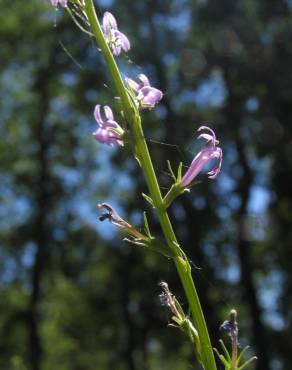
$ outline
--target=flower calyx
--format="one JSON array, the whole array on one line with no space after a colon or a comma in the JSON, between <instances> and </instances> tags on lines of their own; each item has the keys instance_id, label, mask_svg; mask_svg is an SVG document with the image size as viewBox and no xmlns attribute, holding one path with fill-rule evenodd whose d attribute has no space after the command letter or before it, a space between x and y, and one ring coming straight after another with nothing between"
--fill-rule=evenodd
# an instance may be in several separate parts
<instances>
[{"instance_id":1,"label":"flower calyx","mask_svg":"<svg viewBox=\"0 0 292 370\"><path fill-rule=\"evenodd\" d=\"M174 173L171 166L170 161L167 161L168 168L171 176L173 178L174 182L171 187L167 193L164 197L163 202L165 209L167 209L176 198L180 195L186 192L189 192L189 189L187 188L182 187L181 183L182 173L182 162L180 162L177 173L176 177Z\"/></svg>"}]
</instances>

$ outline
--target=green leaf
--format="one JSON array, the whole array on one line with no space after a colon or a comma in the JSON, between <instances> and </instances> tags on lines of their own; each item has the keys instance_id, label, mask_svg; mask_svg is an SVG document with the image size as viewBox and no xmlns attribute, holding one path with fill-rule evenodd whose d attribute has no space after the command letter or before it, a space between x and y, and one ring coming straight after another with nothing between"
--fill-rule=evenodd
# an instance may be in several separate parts
<instances>
[{"instance_id":1,"label":"green leaf","mask_svg":"<svg viewBox=\"0 0 292 370\"><path fill-rule=\"evenodd\" d=\"M177 182L179 183L181 182L182 174L182 167L183 163L181 161L178 168Z\"/></svg>"},{"instance_id":2,"label":"green leaf","mask_svg":"<svg viewBox=\"0 0 292 370\"><path fill-rule=\"evenodd\" d=\"M220 339L219 342L224 352L226 358L230 361L231 361L231 358L229 353L222 339Z\"/></svg>"},{"instance_id":3,"label":"green leaf","mask_svg":"<svg viewBox=\"0 0 292 370\"><path fill-rule=\"evenodd\" d=\"M238 370L242 370L252 362L258 359L257 358L255 355L254 357L253 357L246 361L243 365L238 368Z\"/></svg>"},{"instance_id":4,"label":"green leaf","mask_svg":"<svg viewBox=\"0 0 292 370\"><path fill-rule=\"evenodd\" d=\"M146 235L150 238L152 238L151 232L150 231L148 222L146 213L144 210L143 214L144 224L144 231Z\"/></svg>"},{"instance_id":5,"label":"green leaf","mask_svg":"<svg viewBox=\"0 0 292 370\"><path fill-rule=\"evenodd\" d=\"M219 351L215 348L213 348L214 351L218 357L225 367L225 370L230 370L230 364L223 355L219 353Z\"/></svg>"},{"instance_id":6,"label":"green leaf","mask_svg":"<svg viewBox=\"0 0 292 370\"><path fill-rule=\"evenodd\" d=\"M248 346L246 346L241 352L237 360L237 366L241 365L240 364L240 362L246 352L250 347Z\"/></svg>"},{"instance_id":7,"label":"green leaf","mask_svg":"<svg viewBox=\"0 0 292 370\"><path fill-rule=\"evenodd\" d=\"M147 202L150 203L151 206L154 207L154 204L152 198L147 195L144 193L142 193L142 195Z\"/></svg>"},{"instance_id":8,"label":"green leaf","mask_svg":"<svg viewBox=\"0 0 292 370\"><path fill-rule=\"evenodd\" d=\"M173 178L174 182L178 181L177 180L171 166L171 164L169 160L167 160L167 165L172 178Z\"/></svg>"}]
</instances>

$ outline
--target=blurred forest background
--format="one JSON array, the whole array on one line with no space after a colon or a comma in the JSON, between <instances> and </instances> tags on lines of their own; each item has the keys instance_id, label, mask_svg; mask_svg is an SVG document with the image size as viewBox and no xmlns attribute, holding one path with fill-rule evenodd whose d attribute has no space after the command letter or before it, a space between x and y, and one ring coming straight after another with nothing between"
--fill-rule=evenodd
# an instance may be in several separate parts
<instances>
[{"instance_id":1,"label":"blurred forest background","mask_svg":"<svg viewBox=\"0 0 292 370\"><path fill-rule=\"evenodd\" d=\"M99 51L92 40L78 29L64 10L55 11L46 0L1 0L1 13L0 188L0 368L11 370L176 370L197 369L190 345L176 329L166 327L170 317L158 300L160 280L164 279L183 304L185 300L173 264L162 257L125 244L113 226L98 221L97 203L104 201L112 204L127 219L140 227L142 210L154 214L139 194L147 191L137 165L127 149L114 149L97 143L91 135L97 126L92 114L95 103L115 105L114 92ZM292 175L292 2L288 0L96 0L99 16L107 9L116 15L121 30L129 36L133 47L129 54L118 59L124 74L133 78L142 71L165 93L163 101L154 111L143 114L145 130L161 185L167 190L171 182L165 161L170 159L175 169L181 160L187 166L201 145L196 139L196 128L206 123L215 129L224 152L223 170L214 182L201 174L199 183L188 195L178 198L170 209L178 237L193 262L193 274L199 290L214 346L218 346L219 327L232 307L239 309L240 345L250 344L259 358L253 368L257 370L289 370L292 362L291 340L292 260ZM159 236L160 230L154 217L150 217L152 230Z\"/></svg>"}]
</instances>

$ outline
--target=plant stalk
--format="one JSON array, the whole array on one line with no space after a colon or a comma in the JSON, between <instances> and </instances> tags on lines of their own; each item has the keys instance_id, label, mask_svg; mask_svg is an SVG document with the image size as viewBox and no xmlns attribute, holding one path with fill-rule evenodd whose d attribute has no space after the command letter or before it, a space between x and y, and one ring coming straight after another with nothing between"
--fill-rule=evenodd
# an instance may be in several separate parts
<instances>
[{"instance_id":1,"label":"plant stalk","mask_svg":"<svg viewBox=\"0 0 292 370\"><path fill-rule=\"evenodd\" d=\"M100 48L112 77L117 91L120 97L125 117L130 126L132 144L135 157L137 158L141 167L160 222L168 246L175 255L173 259L185 292L199 336L202 350L202 363L205 370L216 370L216 365L207 327L199 299L192 277L190 264L184 253L179 246L169 218L168 214L164 205L162 196L150 155L144 136L139 115L137 115L131 99L126 89L120 73L114 58L105 39L95 11L93 0L85 0L84 10L91 26L92 31Z\"/></svg>"}]
</instances>

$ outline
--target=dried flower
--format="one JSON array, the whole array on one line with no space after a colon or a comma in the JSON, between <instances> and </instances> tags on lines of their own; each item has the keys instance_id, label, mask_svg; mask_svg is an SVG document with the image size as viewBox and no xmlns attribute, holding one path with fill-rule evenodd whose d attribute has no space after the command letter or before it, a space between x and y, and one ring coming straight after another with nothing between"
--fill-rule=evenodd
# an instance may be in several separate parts
<instances>
[{"instance_id":1,"label":"dried flower","mask_svg":"<svg viewBox=\"0 0 292 370\"><path fill-rule=\"evenodd\" d=\"M107 42L112 50L113 54L116 56L120 55L120 54L122 50L125 52L129 51L130 47L130 43L128 39L123 33L118 30L117 22L114 16L109 12L105 12L103 16L102 25L103 31Z\"/></svg>"},{"instance_id":2,"label":"dried flower","mask_svg":"<svg viewBox=\"0 0 292 370\"><path fill-rule=\"evenodd\" d=\"M137 78L140 82L137 82L129 78L126 78L126 81L130 88L134 91L136 95L136 99L139 105L142 109L145 108L154 108L155 105L162 99L163 95L163 93L159 90L151 86L149 80L147 76L143 74L139 74Z\"/></svg>"},{"instance_id":3,"label":"dried flower","mask_svg":"<svg viewBox=\"0 0 292 370\"><path fill-rule=\"evenodd\" d=\"M159 283L163 291L159 296L160 303L164 306L168 307L170 309L172 316L171 318L172 322L170 325L171 326L177 327L189 337L194 346L197 358L200 363L202 363L201 354L201 346L199 337L198 332L194 326L190 318L186 316L180 304L176 298L171 292L166 282L163 281Z\"/></svg>"},{"instance_id":4,"label":"dried flower","mask_svg":"<svg viewBox=\"0 0 292 370\"><path fill-rule=\"evenodd\" d=\"M133 237L138 240L146 240L146 242L149 238L141 233L134 227L119 216L117 212L108 204L107 203L103 203L98 205L99 208L103 208L106 212L102 214L99 218L100 221L108 220L111 223L116 226L117 226L125 231L125 232Z\"/></svg>"},{"instance_id":5,"label":"dried flower","mask_svg":"<svg viewBox=\"0 0 292 370\"><path fill-rule=\"evenodd\" d=\"M58 7L58 5L62 6L63 7L67 7L68 0L50 0L52 6L57 7Z\"/></svg>"},{"instance_id":6,"label":"dried flower","mask_svg":"<svg viewBox=\"0 0 292 370\"><path fill-rule=\"evenodd\" d=\"M182 186L185 187L189 185L199 173L207 163L209 163L212 159L216 159L216 163L212 170L208 171L208 178L214 179L218 174L220 172L222 160L222 152L221 148L217 147L219 143L213 130L206 126L201 126L198 130L199 132L203 130L211 132L209 133L203 133L198 136L198 139L202 138L206 140L207 142L204 147L195 157L186 173L183 177L181 183Z\"/></svg>"},{"instance_id":7,"label":"dried flower","mask_svg":"<svg viewBox=\"0 0 292 370\"><path fill-rule=\"evenodd\" d=\"M226 331L228 335L231 339L232 346L231 367L231 369L235 369L236 367L237 360L238 356L238 335L239 331L238 324L236 320L237 316L237 311L234 309L232 309L229 314L229 320L224 321L220 327L220 330Z\"/></svg>"},{"instance_id":8,"label":"dried flower","mask_svg":"<svg viewBox=\"0 0 292 370\"><path fill-rule=\"evenodd\" d=\"M163 291L160 293L159 298L161 305L165 306L170 308L171 312L179 319L182 320L184 319L181 314L178 310L177 306L177 302L175 298L171 292L170 291L167 283L163 281L162 280L159 284Z\"/></svg>"},{"instance_id":9,"label":"dried flower","mask_svg":"<svg viewBox=\"0 0 292 370\"><path fill-rule=\"evenodd\" d=\"M100 110L101 106L96 104L94 111L94 116L99 126L97 130L93 134L97 141L113 146L114 145L119 145L123 146L123 142L122 137L124 131L114 119L112 111L109 106L104 106L105 120L102 116Z\"/></svg>"},{"instance_id":10,"label":"dried flower","mask_svg":"<svg viewBox=\"0 0 292 370\"><path fill-rule=\"evenodd\" d=\"M230 312L229 316L229 320L224 321L220 327L220 330L226 331L229 336L231 337L233 343L234 341L237 345L238 339L238 334L239 330L238 328L238 324L236 320L237 315L237 311L233 309Z\"/></svg>"}]
</instances>

